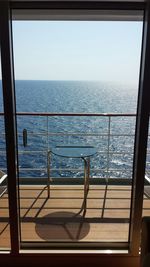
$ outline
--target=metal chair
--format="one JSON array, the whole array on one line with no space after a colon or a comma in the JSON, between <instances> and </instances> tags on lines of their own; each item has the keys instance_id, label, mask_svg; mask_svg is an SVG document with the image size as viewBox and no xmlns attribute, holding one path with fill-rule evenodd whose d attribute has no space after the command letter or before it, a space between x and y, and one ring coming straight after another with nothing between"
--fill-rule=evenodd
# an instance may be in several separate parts
<instances>
[{"instance_id":1,"label":"metal chair","mask_svg":"<svg viewBox=\"0 0 150 267\"><path fill-rule=\"evenodd\" d=\"M7 189L6 183L5 185L5 182L4 182L7 177L7 173L6 175L3 171L0 170L0 196L1 198L6 191Z\"/></svg>"},{"instance_id":2,"label":"metal chair","mask_svg":"<svg viewBox=\"0 0 150 267\"><path fill-rule=\"evenodd\" d=\"M145 177L146 185L144 187L144 193L147 198L150 198L150 179L146 174Z\"/></svg>"}]
</instances>

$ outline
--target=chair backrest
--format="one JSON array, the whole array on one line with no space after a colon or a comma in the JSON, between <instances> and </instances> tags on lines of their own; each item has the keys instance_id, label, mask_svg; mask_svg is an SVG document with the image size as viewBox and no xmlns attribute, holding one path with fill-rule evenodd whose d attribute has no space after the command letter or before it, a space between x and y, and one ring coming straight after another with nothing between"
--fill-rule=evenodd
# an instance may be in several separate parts
<instances>
[{"instance_id":1,"label":"chair backrest","mask_svg":"<svg viewBox=\"0 0 150 267\"><path fill-rule=\"evenodd\" d=\"M0 171L0 197L6 192L7 188L6 184L4 183L3 183L6 178L7 178L7 174L5 173L1 170Z\"/></svg>"},{"instance_id":2,"label":"chair backrest","mask_svg":"<svg viewBox=\"0 0 150 267\"><path fill-rule=\"evenodd\" d=\"M6 179L7 175L8 174L4 173L1 169L0 172L0 184Z\"/></svg>"}]
</instances>

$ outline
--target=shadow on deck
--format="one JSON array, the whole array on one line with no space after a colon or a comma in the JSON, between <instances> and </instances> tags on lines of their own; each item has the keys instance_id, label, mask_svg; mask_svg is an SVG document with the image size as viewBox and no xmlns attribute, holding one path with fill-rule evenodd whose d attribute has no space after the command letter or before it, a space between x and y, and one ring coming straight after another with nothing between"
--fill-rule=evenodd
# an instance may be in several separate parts
<instances>
[{"instance_id":1,"label":"shadow on deck","mask_svg":"<svg viewBox=\"0 0 150 267\"><path fill-rule=\"evenodd\" d=\"M86 242L128 242L130 212L131 186L129 185L109 185L107 188L106 185L91 185L87 198L87 209L85 215L81 209L83 202L83 185L52 185L51 190L50 199L47 198L47 189L45 186L25 185L20 187L20 213L21 217L20 221L21 229L21 235L22 241L29 242L45 242L54 243L56 242L84 244ZM6 192L0 199L1 216L0 221L0 247L6 248L10 248L10 241L8 215L8 197ZM144 202L143 215L150 215L150 201L145 195Z\"/></svg>"}]
</instances>

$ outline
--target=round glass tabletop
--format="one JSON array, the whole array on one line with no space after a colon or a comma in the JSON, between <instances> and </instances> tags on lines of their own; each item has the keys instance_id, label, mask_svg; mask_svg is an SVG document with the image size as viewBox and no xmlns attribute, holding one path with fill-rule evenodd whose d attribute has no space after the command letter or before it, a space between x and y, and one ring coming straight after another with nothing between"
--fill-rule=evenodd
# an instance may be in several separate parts
<instances>
[{"instance_id":1,"label":"round glass tabletop","mask_svg":"<svg viewBox=\"0 0 150 267\"><path fill-rule=\"evenodd\" d=\"M97 151L95 147L91 146L71 146L67 145L69 146L57 146L52 148L51 151L53 154L64 157L75 158L81 158L88 157L92 156L97 153Z\"/></svg>"}]
</instances>

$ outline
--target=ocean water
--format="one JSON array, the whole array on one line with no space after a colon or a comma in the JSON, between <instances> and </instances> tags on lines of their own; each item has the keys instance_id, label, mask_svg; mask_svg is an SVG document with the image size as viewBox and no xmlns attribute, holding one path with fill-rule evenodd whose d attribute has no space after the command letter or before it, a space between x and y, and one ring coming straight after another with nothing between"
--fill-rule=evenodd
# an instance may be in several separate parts
<instances>
[{"instance_id":1,"label":"ocean water","mask_svg":"<svg viewBox=\"0 0 150 267\"><path fill-rule=\"evenodd\" d=\"M110 129L109 128L109 116L53 116L49 117L45 116L17 116L18 145L19 159L19 167L20 177L46 177L47 173L47 152L52 146L66 144L94 145L97 149L98 153L91 159L91 177L111 177L132 178L132 172L133 150L134 145L135 117L127 117L122 114L136 114L138 89L137 85L125 84L121 84L113 82L73 81L27 81L19 80L15 82L16 94L16 104L17 112L34 112L45 113L49 112L56 113L112 113L116 114L120 113L124 116L115 116L110 118ZM79 177L83 175L83 164L82 160L76 159L67 159L53 156L51 162L52 176L57 177ZM1 152L5 150L5 145L4 134L0 139L0 147L1 153L0 164L0 168L6 168L6 160L5 153ZM27 146L23 147L23 130L27 129ZM3 118L1 115L1 132L4 132ZM1 92L0 105L3 112L2 100L2 94ZM108 131L110 130L110 139L108 139Z\"/></svg>"},{"instance_id":2,"label":"ocean water","mask_svg":"<svg viewBox=\"0 0 150 267\"><path fill-rule=\"evenodd\" d=\"M120 84L112 82L104 82L82 81L16 81L16 93L17 111L20 112L72 112L76 113L80 112L91 113L136 113L137 97L137 93L138 89L136 85L130 85Z\"/></svg>"}]
</instances>

